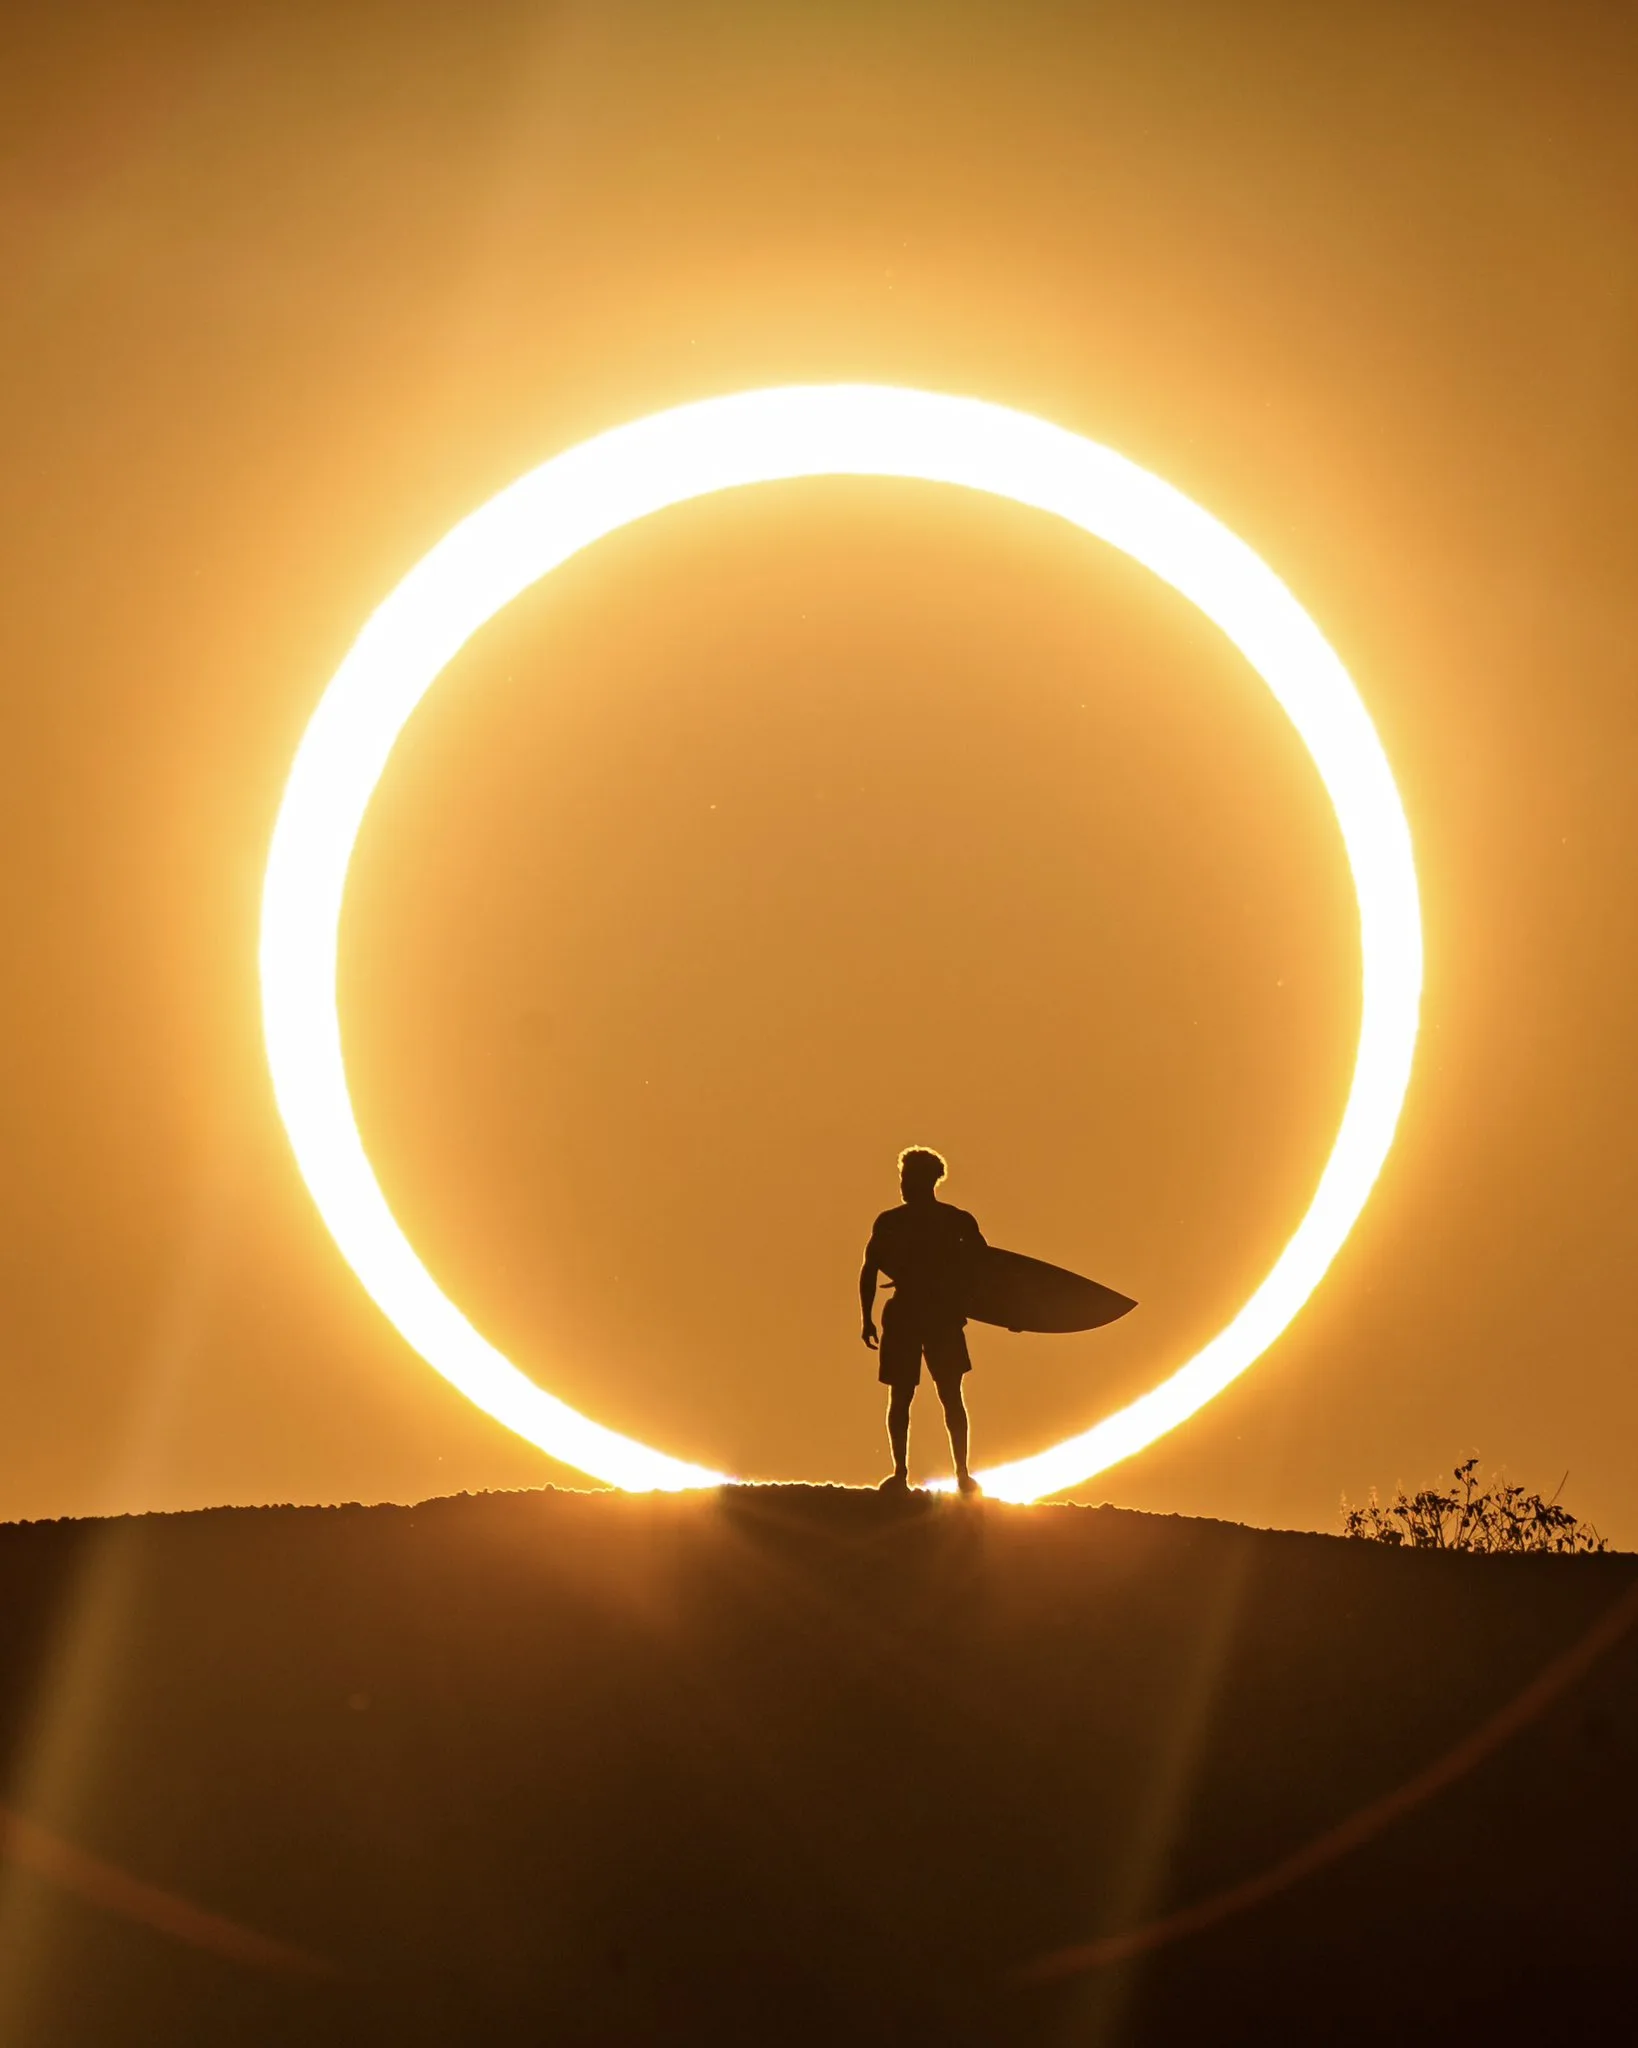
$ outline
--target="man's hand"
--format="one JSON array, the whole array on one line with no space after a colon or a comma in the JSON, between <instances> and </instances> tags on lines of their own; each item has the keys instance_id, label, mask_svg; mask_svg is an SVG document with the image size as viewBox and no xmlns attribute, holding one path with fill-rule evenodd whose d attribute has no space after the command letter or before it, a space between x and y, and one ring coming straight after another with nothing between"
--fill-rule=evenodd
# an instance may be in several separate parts
<instances>
[{"instance_id":1,"label":"man's hand","mask_svg":"<svg viewBox=\"0 0 1638 2048\"><path fill-rule=\"evenodd\" d=\"M868 1319L864 1322L861 1334L863 1343L870 1349L875 1350L878 1344L878 1335L876 1326L873 1320Z\"/></svg>"}]
</instances>

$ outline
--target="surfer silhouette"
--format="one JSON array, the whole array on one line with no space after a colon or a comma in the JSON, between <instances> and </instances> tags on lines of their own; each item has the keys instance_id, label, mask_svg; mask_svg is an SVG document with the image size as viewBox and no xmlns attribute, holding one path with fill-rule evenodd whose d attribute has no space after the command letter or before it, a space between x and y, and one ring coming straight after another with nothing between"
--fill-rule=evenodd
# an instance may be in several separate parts
<instances>
[{"instance_id":1,"label":"surfer silhouette","mask_svg":"<svg viewBox=\"0 0 1638 2048\"><path fill-rule=\"evenodd\" d=\"M911 1406L925 1362L943 1407L959 1489L966 1494L980 1491L968 1468L969 1426L961 1382L971 1367L961 1306L963 1277L968 1261L986 1243L972 1214L938 1200L935 1189L947 1172L945 1160L932 1150L914 1146L901 1153L898 1163L903 1203L876 1218L864 1256L859 1285L863 1343L879 1352L879 1381L890 1389L887 1426L895 1470L880 1490L906 1489ZM879 1336L874 1316L878 1277L886 1275L895 1289L884 1305Z\"/></svg>"}]
</instances>

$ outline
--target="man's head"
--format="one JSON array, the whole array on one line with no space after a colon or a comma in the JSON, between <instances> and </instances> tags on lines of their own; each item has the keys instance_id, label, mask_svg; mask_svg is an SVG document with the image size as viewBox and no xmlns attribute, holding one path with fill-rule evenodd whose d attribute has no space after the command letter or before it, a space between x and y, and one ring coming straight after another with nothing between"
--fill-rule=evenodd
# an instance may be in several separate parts
<instances>
[{"instance_id":1,"label":"man's head","mask_svg":"<svg viewBox=\"0 0 1638 2048\"><path fill-rule=\"evenodd\" d=\"M938 1183L946 1176L946 1162L937 1152L921 1147L911 1147L900 1153L898 1163L901 1191L906 1201L930 1200Z\"/></svg>"}]
</instances>

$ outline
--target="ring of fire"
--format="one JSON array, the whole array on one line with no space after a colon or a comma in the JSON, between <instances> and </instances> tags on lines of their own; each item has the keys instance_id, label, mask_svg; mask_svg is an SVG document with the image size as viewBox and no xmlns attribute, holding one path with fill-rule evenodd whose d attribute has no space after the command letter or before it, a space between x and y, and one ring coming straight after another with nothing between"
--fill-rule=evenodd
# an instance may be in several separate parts
<instances>
[{"instance_id":1,"label":"ring of fire","mask_svg":"<svg viewBox=\"0 0 1638 2048\"><path fill-rule=\"evenodd\" d=\"M1063 1443L978 1474L990 1495L1022 1502L1067 1489L1139 1451L1192 1415L1248 1368L1302 1310L1363 1208L1391 1144L1410 1075L1420 1008L1423 935L1409 829L1384 751L1343 664L1283 584L1243 542L1172 487L1107 448L1031 416L978 400L889 387L840 385L752 391L680 407L607 432L542 464L452 529L371 616L319 703L298 749L275 826L264 884L260 953L264 1029L274 1092L302 1174L322 1217L365 1289L418 1354L483 1410L557 1459L618 1488L665 1491L724 1483L730 1477L684 1462L596 1423L545 1391L490 1344L440 1290L395 1221L364 1151L347 1089L335 987L339 922L349 861L366 809L398 736L424 694L460 647L510 600L581 549L636 519L720 490L769 481L843 475L936 481L992 494L1059 516L1138 560L1209 616L1264 678L1311 753L1334 808L1358 897L1362 961L1361 1027L1352 1084L1335 1142L1307 1212L1256 1291L1212 1340L1138 1400Z\"/></svg>"}]
</instances>

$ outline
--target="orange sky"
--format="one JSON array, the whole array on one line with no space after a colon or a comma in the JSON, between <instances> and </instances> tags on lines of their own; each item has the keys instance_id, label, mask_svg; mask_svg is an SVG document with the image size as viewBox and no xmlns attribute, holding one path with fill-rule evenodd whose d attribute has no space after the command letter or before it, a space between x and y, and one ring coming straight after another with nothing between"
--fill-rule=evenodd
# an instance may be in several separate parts
<instances>
[{"instance_id":1,"label":"orange sky","mask_svg":"<svg viewBox=\"0 0 1638 2048\"><path fill-rule=\"evenodd\" d=\"M1611 9L1212 7L685 6L61 9L5 31L0 118L0 517L10 575L0 619L0 1047L0 1518L273 1499L398 1498L574 1478L477 1414L409 1354L355 1285L307 1201L273 1110L260 1043L254 956L261 863L289 756L327 678L371 606L455 519L558 447L661 405L759 383L854 377L979 393L1102 438L1184 488L1267 556L1351 665L1390 753L1416 839L1430 949L1423 1041L1398 1147L1351 1243L1297 1326L1244 1381L1175 1438L1085 1489L1136 1506L1329 1528L1340 1491L1426 1480L1474 1447L1637 1543L1638 1408L1628 1344L1634 1220L1634 839L1638 47ZM343 1017L359 1114L390 1198L436 1274L484 1330L568 1399L672 1451L763 1475L869 1481L883 1470L878 1387L856 1334L856 1259L902 1143L939 1144L986 1232L1139 1295L1137 1316L1083 1340L973 1335L979 1461L1038 1448L1160 1376L1237 1307L1297 1220L1329 1144L1351 1063L1358 988L1351 894L1324 793L1265 689L1180 598L1049 521L918 486L840 483L764 490L665 515L572 563L475 640L416 715L364 830L343 930Z\"/></svg>"}]
</instances>

